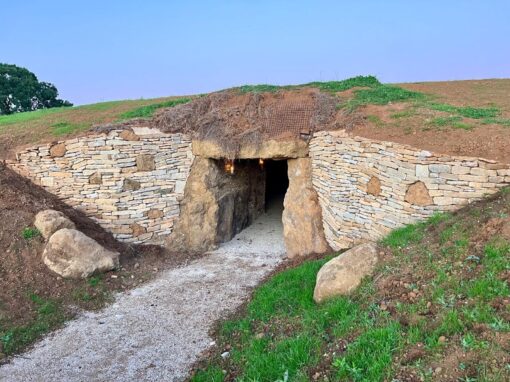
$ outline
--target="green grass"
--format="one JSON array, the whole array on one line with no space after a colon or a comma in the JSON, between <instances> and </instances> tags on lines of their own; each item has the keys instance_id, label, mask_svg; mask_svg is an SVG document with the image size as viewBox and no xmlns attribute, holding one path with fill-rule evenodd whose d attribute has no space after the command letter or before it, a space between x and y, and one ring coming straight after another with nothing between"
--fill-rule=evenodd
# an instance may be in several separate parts
<instances>
[{"instance_id":1,"label":"green grass","mask_svg":"<svg viewBox=\"0 0 510 382\"><path fill-rule=\"evenodd\" d=\"M152 116L156 110L163 108L171 107L191 101L191 98L180 98L158 103L149 105L137 108L124 113L120 115L120 119L143 118L148 118Z\"/></svg>"},{"instance_id":2,"label":"green grass","mask_svg":"<svg viewBox=\"0 0 510 382\"><path fill-rule=\"evenodd\" d=\"M389 116L393 119L397 119L406 118L416 115L416 109L412 108L414 109L409 109L394 113Z\"/></svg>"},{"instance_id":3,"label":"green grass","mask_svg":"<svg viewBox=\"0 0 510 382\"><path fill-rule=\"evenodd\" d=\"M61 108L42 109L30 112L17 113L6 115L0 115L0 126L4 126L33 121L49 115L56 114L71 108L63 107Z\"/></svg>"},{"instance_id":4,"label":"green grass","mask_svg":"<svg viewBox=\"0 0 510 382\"><path fill-rule=\"evenodd\" d=\"M309 381L317 369L322 372L320 380L379 381L392 380L400 366L399 359L411 347L420 343L425 353L422 358L406 366L425 381L433 380L431 370L455 347L480 354L476 361L467 361L457 368L467 372L462 378L484 381L507 381L510 377L510 367L506 364L494 366L494 362L503 362L500 355L504 349L487 334L482 336L473 326L477 324L485 324L491 333L510 331L504 311L497 311L492 304L496 299L509 297L510 291L507 279L503 276L510 268L510 242L500 238L492 238L483 245L472 242L480 227L480 221L495 215L494 206L505 206L497 215L507 214L510 207L508 192L503 191L506 202L460 215L435 214L426 221L406 226L390 233L380 244L392 252L393 256L380 265L373 279L367 278L351 296L334 298L322 304L315 304L312 297L317 272L328 259L307 261L298 267L281 272L256 289L250 302L238 317L223 322L218 331L218 353L192 377L192 381ZM381 308L377 285L373 280L392 275L398 278L408 273L416 278L405 288L409 291L419 288L422 295L414 300L396 300L394 315ZM229 357L224 359L219 355L229 346ZM428 304L432 304L433 313L428 313ZM345 343L343 350L336 347L340 343Z\"/></svg>"},{"instance_id":5,"label":"green grass","mask_svg":"<svg viewBox=\"0 0 510 382\"><path fill-rule=\"evenodd\" d=\"M330 342L349 335L355 327L360 331L359 335L348 347L343 357L335 359L331 365L332 373L340 378L347 377L357 380L379 381L388 375L392 355L397 349L401 341L398 323L390 319L387 314L378 310L365 310L363 305L364 295L354 300L346 297L334 299L320 305L314 303L312 297L317 272L327 259L307 262L298 267L279 274L257 289L244 317L224 322L220 330L221 344L231 343L234 338L237 346L230 351L229 364L238 372L236 380L243 381L272 381L283 380L285 376L291 381L308 381L308 370L319 363L323 352ZM194 375L192 381L222 381L224 376L219 365L213 364ZM292 328L292 336L288 335L285 328Z\"/></svg>"},{"instance_id":6,"label":"green grass","mask_svg":"<svg viewBox=\"0 0 510 382\"><path fill-rule=\"evenodd\" d=\"M369 121L378 127L380 127L384 126L384 122L381 119L381 118L375 115L367 115L367 120Z\"/></svg>"},{"instance_id":7,"label":"green grass","mask_svg":"<svg viewBox=\"0 0 510 382\"><path fill-rule=\"evenodd\" d=\"M466 130L470 130L474 127L461 119L466 118L481 120L483 124L497 124L510 127L510 119L496 118L502 113L498 107L479 108L470 106L459 107L444 103L434 102L434 97L418 92L408 90L397 86L382 84L375 76L358 76L341 81L314 82L298 85L292 85L282 86L266 84L256 85L246 85L236 88L243 93L275 92L279 90L287 90L305 87L313 87L324 91L336 93L359 87L365 89L358 89L354 91L354 97L343 104L339 104L339 108L346 107L349 111L365 105L385 105L393 103L412 102L415 108L391 114L391 118L396 119L407 118L417 114L417 107L451 114L447 116L441 116L433 119L428 125L439 127L451 127Z\"/></svg>"},{"instance_id":8,"label":"green grass","mask_svg":"<svg viewBox=\"0 0 510 382\"><path fill-rule=\"evenodd\" d=\"M482 124L496 124L501 125L506 127L510 127L510 119L500 118L485 118L484 120L483 118Z\"/></svg>"},{"instance_id":9,"label":"green grass","mask_svg":"<svg viewBox=\"0 0 510 382\"><path fill-rule=\"evenodd\" d=\"M358 76L350 78L340 81L316 82L311 82L298 86L309 87L314 87L324 91L335 92L340 92L348 90L357 87L366 87L373 88L381 86L381 84L378 79L374 76Z\"/></svg>"},{"instance_id":10,"label":"green grass","mask_svg":"<svg viewBox=\"0 0 510 382\"><path fill-rule=\"evenodd\" d=\"M460 129L469 130L473 128L473 126L468 124L464 122L461 116L447 116L443 117L437 117L431 120L428 124L437 127L446 127L446 126Z\"/></svg>"},{"instance_id":11,"label":"green grass","mask_svg":"<svg viewBox=\"0 0 510 382\"><path fill-rule=\"evenodd\" d=\"M494 107L486 108L477 108L468 106L464 107L459 107L447 104L441 103L429 103L427 106L429 109L437 111L445 112L458 115L467 118L477 119L494 118L498 116L502 112L500 112L499 108Z\"/></svg>"},{"instance_id":12,"label":"green grass","mask_svg":"<svg viewBox=\"0 0 510 382\"><path fill-rule=\"evenodd\" d=\"M26 325L5 329L0 323L0 341L2 344L4 354L8 355L13 354L18 352L36 340L49 331L61 325L65 321L66 316L60 304L54 300L50 300L44 299L35 294L31 294L30 298L36 309L36 315L35 319Z\"/></svg>"},{"instance_id":13,"label":"green grass","mask_svg":"<svg viewBox=\"0 0 510 382\"><path fill-rule=\"evenodd\" d=\"M235 88L244 93L275 92L279 90L292 89L296 89L306 87L310 87L317 88L323 91L332 92L342 92L357 87L374 87L381 86L381 84L377 78L373 76L358 76L339 81L313 82L297 85L288 85L282 86L266 84L254 85L246 85Z\"/></svg>"},{"instance_id":14,"label":"green grass","mask_svg":"<svg viewBox=\"0 0 510 382\"><path fill-rule=\"evenodd\" d=\"M37 228L33 227L25 227L22 232L22 237L26 240L30 240L36 237L42 236L39 230Z\"/></svg>"},{"instance_id":15,"label":"green grass","mask_svg":"<svg viewBox=\"0 0 510 382\"><path fill-rule=\"evenodd\" d=\"M70 137L86 130L93 126L125 120L126 118L145 117L152 115L156 109L163 107L171 107L185 100L182 98L176 99L160 98L158 99L148 99L115 101L72 107L45 109L34 111L0 116L0 140L6 139L20 145L36 144L54 137Z\"/></svg>"},{"instance_id":16,"label":"green grass","mask_svg":"<svg viewBox=\"0 0 510 382\"><path fill-rule=\"evenodd\" d=\"M354 98L349 103L350 108L369 104L380 105L386 105L390 103L423 100L425 99L425 95L421 93L407 90L399 87L387 85L383 85L372 88L374 89L359 89L354 92Z\"/></svg>"},{"instance_id":17,"label":"green grass","mask_svg":"<svg viewBox=\"0 0 510 382\"><path fill-rule=\"evenodd\" d=\"M281 89L283 87L282 86L266 84L260 84L256 85L244 85L237 88L240 92L245 93L256 93L271 92L275 92Z\"/></svg>"},{"instance_id":18,"label":"green grass","mask_svg":"<svg viewBox=\"0 0 510 382\"><path fill-rule=\"evenodd\" d=\"M80 131L88 129L89 127L86 123L75 124L67 122L59 122L52 125L52 131L53 135L58 137L61 136L67 135Z\"/></svg>"},{"instance_id":19,"label":"green grass","mask_svg":"<svg viewBox=\"0 0 510 382\"><path fill-rule=\"evenodd\" d=\"M35 293L28 292L23 298L27 298L32 306L33 315L27 312L26 317L23 317L22 325L13 323L9 320L0 316L0 353L7 355L13 355L22 352L29 346L46 334L57 328L73 316L66 308L68 303L86 309L97 309L103 307L106 302L111 302L112 294L103 282L103 275L96 275L82 281L77 279L73 281L73 289L70 293L70 296L61 296L58 298L44 298ZM67 300L66 297L72 297Z\"/></svg>"}]
</instances>

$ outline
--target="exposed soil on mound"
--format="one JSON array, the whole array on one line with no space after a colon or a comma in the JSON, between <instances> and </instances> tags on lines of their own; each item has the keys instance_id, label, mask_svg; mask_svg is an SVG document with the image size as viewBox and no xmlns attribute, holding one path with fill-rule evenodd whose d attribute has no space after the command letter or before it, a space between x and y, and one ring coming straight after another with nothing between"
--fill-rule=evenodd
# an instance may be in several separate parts
<instances>
[{"instance_id":1,"label":"exposed soil on mound","mask_svg":"<svg viewBox=\"0 0 510 382\"><path fill-rule=\"evenodd\" d=\"M510 163L510 102L510 79L500 79L396 84L401 88L425 94L429 101L460 107L497 108L497 117L475 119L444 111L438 111L415 103L397 102L384 105L370 105L353 108L345 107L355 96L360 87L337 93L326 92L312 87L281 88L275 91L254 92L231 89L196 97L192 102L159 111L153 119L144 121L144 125L151 124L165 132L181 132L191 134L194 139L209 140L223 148L226 157L235 157L241 144L257 146L269 139L282 140L308 140L314 131L325 130L347 129L355 135L373 139L391 141L409 145L441 154L480 157ZM74 108L61 113L52 113L29 122L0 126L0 158L13 159L15 152L28 145L102 132L115 128L129 128L129 123L122 122L97 128L88 126L118 121L101 108L91 104L90 107ZM58 137L50 133L60 122L73 127L73 132ZM131 105L120 102L116 112Z\"/></svg>"},{"instance_id":2,"label":"exposed soil on mound","mask_svg":"<svg viewBox=\"0 0 510 382\"><path fill-rule=\"evenodd\" d=\"M438 98L441 101L450 103L457 106L464 106L468 105L478 107L488 107L497 106L501 108L503 117L510 117L510 79L485 79L483 80L447 81L437 82L404 83L397 85L406 89L425 93Z\"/></svg>"},{"instance_id":3,"label":"exposed soil on mound","mask_svg":"<svg viewBox=\"0 0 510 382\"><path fill-rule=\"evenodd\" d=\"M364 114L363 123L354 124L351 134L375 140L389 141L408 145L440 154L460 156L479 157L499 161L505 163L510 163L510 127L493 124L477 126L478 121L466 119L471 125L469 129L442 127L433 126L432 121L436 118L441 118L442 113L422 110L403 119L396 119L391 116L413 108L407 104L396 104L382 106L370 105L360 108L360 112Z\"/></svg>"},{"instance_id":4,"label":"exposed soil on mound","mask_svg":"<svg viewBox=\"0 0 510 382\"><path fill-rule=\"evenodd\" d=\"M316 89L307 88L288 91L266 92L262 93L256 92L242 93L236 90L231 90L214 93L196 99L192 102L161 111L154 117L154 125L162 131L170 133L181 132L189 134L195 139L213 141L222 147L229 156L235 155L238 151L241 144L259 146L266 140L271 139L281 140L304 139L309 139L314 131L330 128L338 128L336 118L339 99L333 95L321 92ZM354 119L354 114L349 117Z\"/></svg>"},{"instance_id":5,"label":"exposed soil on mound","mask_svg":"<svg viewBox=\"0 0 510 382\"><path fill-rule=\"evenodd\" d=\"M401 143L443 154L482 157L510 164L510 127L500 125L481 119L463 118L457 121L449 114L418 107L411 103L396 103L382 106L369 105L358 110L365 116L365 122L354 127L353 134L373 139L386 140ZM431 82L398 84L399 87L426 94L437 102L461 107L498 108L501 112L500 119L510 119L510 79L490 79L488 80L478 80ZM446 124L449 117L452 122Z\"/></svg>"},{"instance_id":6,"label":"exposed soil on mound","mask_svg":"<svg viewBox=\"0 0 510 382\"><path fill-rule=\"evenodd\" d=\"M129 246L115 240L113 236L80 212L66 205L51 194L0 164L0 332L22 325L30 324L36 314L37 307L30 295L34 294L43 299L53 300L65 307L70 317L73 312L67 308L72 305L87 309L99 308L110 298L111 292L123 290L137 285L151 278L160 270L185 262L189 258L183 255L166 253L162 248L155 246ZM93 284L86 280L65 280L52 272L42 263L41 255L44 248L44 241L39 235L26 240L22 233L25 228L32 226L36 212L49 208L64 212L76 224L77 228L109 249L120 252L121 269L100 276Z\"/></svg>"},{"instance_id":7,"label":"exposed soil on mound","mask_svg":"<svg viewBox=\"0 0 510 382\"><path fill-rule=\"evenodd\" d=\"M352 134L372 139L397 142L441 154L480 157L510 163L510 127L487 119L477 119L462 117L443 111L433 110L425 104L401 102L384 105L365 105L352 109L345 106L359 88L352 89L338 93L325 93L313 88L300 88L273 92L253 92L243 93L237 90L223 91L200 97L189 103L160 111L153 120L154 126L165 132L181 132L189 134L195 139L211 141L223 148L226 157L235 157L241 145L259 146L268 139L283 140L309 140L315 131L345 129ZM508 101L510 90L510 81L494 81L495 91L490 91L493 80L483 81L466 81L429 84L405 84L401 87L428 94L432 101L457 106L496 107L501 110L499 120L506 118L510 115L510 105ZM431 94L437 88L440 94Z\"/></svg>"}]
</instances>

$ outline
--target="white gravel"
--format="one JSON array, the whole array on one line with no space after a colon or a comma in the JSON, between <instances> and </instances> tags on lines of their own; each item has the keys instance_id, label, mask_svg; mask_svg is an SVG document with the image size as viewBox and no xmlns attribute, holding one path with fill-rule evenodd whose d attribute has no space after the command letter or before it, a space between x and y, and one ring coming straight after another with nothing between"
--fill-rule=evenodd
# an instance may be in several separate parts
<instances>
[{"instance_id":1,"label":"white gravel","mask_svg":"<svg viewBox=\"0 0 510 382\"><path fill-rule=\"evenodd\" d=\"M37 344L33 349L0 368L0 381L38 381L181 381L187 377L190 367L211 344L213 340L208 333L215 322L227 313L233 311L245 300L251 289L255 286L282 261L285 253L280 211L276 209L264 215L230 242L223 245L217 250L186 266L166 271L150 283L126 293L117 295L115 302L100 312L86 312Z\"/></svg>"}]
</instances>

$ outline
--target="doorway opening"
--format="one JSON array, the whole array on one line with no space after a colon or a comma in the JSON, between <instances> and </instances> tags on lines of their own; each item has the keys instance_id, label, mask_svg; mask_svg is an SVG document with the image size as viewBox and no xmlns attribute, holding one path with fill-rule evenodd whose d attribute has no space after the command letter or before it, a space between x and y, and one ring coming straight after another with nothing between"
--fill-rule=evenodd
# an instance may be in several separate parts
<instances>
[{"instance_id":1,"label":"doorway opening","mask_svg":"<svg viewBox=\"0 0 510 382\"><path fill-rule=\"evenodd\" d=\"M276 209L283 211L283 201L289 185L287 160L268 160L264 163L266 175L265 190L265 211Z\"/></svg>"}]
</instances>

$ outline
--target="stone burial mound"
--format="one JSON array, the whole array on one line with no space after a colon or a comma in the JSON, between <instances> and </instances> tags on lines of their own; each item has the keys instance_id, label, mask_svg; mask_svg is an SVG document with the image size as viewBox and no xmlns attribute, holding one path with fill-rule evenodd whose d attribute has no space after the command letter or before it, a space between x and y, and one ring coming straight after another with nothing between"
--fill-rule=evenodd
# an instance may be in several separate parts
<instances>
[{"instance_id":1,"label":"stone burial mound","mask_svg":"<svg viewBox=\"0 0 510 382\"><path fill-rule=\"evenodd\" d=\"M209 94L158 112L154 117L97 127L85 136L26 148L18 152L16 160L8 162L9 166L88 215L118 239L126 243L163 245L174 251L194 253L208 251L229 240L272 208L279 209L288 256L296 256L349 248L360 243L377 240L395 228L430 216L439 211L451 211L495 192L510 183L510 165L490 159L437 152L394 142L390 136L378 139L357 136L356 131L367 121L361 111L340 107L346 94L329 92L306 86L267 92L244 91L236 89Z\"/></svg>"}]
</instances>

